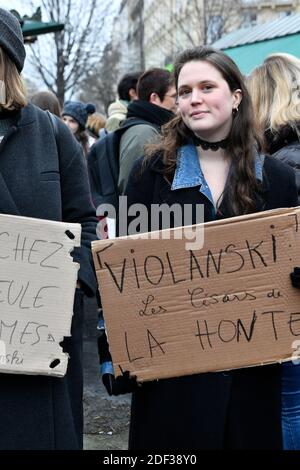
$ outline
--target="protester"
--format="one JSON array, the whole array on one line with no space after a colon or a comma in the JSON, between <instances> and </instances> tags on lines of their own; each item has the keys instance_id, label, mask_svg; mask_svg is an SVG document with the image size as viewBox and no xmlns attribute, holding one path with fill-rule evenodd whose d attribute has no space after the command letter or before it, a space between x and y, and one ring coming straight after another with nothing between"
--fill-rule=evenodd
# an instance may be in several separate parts
<instances>
[{"instance_id":1,"label":"protester","mask_svg":"<svg viewBox=\"0 0 300 470\"><path fill-rule=\"evenodd\" d=\"M89 148L88 135L86 131L86 126L87 120L89 115L93 114L96 110L95 106L91 103L85 104L79 101L66 101L63 108L62 117L63 120L67 125L75 137L78 142L82 145L84 156L86 156L88 152Z\"/></svg>"},{"instance_id":2,"label":"protester","mask_svg":"<svg viewBox=\"0 0 300 470\"><path fill-rule=\"evenodd\" d=\"M275 159L257 153L251 102L243 78L234 62L222 52L208 47L197 47L182 52L174 63L175 83L178 95L178 115L164 129L162 142L151 147L145 159L139 159L134 166L126 190L128 208L137 202L147 207L151 223L151 204L179 204L183 210L185 204L203 204L205 222L283 207L296 206L297 196L294 173L288 166ZM278 449L282 448L280 386L281 382L281 366L277 364L260 367L253 367L223 372L198 374L177 378L158 380L136 386L132 398L129 446L130 450L145 449L157 450L176 449ZM126 376L122 377L118 391L118 379L107 373L102 376L109 393L125 392ZM133 389L131 380L128 384L127 391Z\"/></svg>"},{"instance_id":3,"label":"protester","mask_svg":"<svg viewBox=\"0 0 300 470\"><path fill-rule=\"evenodd\" d=\"M169 71L163 69L155 68L147 71L141 75L137 85L138 100L134 100L128 107L128 116L118 129L102 138L92 147L87 157L92 197L99 217L99 234L101 239L115 236L117 229L117 221L114 216L110 217L112 223L108 226L105 214L106 210L103 204L109 204L118 210L119 196L124 193L130 172L134 163L144 152L144 146L154 141L159 137L162 126L175 116L173 112L176 107L176 91Z\"/></svg>"},{"instance_id":4,"label":"protester","mask_svg":"<svg viewBox=\"0 0 300 470\"><path fill-rule=\"evenodd\" d=\"M266 58L263 64L255 69L251 74L248 80L248 87L253 100L255 121L257 128L261 133L263 150L278 160L285 162L295 170L298 194L298 202L300 206L300 60L292 55L284 54L273 54ZM300 450L300 366L287 361L282 367L282 424L284 449Z\"/></svg>"},{"instance_id":5,"label":"protester","mask_svg":"<svg viewBox=\"0 0 300 470\"><path fill-rule=\"evenodd\" d=\"M20 75L25 61L25 51L20 23L10 12L0 9L0 78L2 82L0 112L1 157L0 162L0 212L6 214L82 224L81 248L74 250L73 257L80 265L74 304L74 314L72 320L72 336L63 341L63 348L70 356L67 372L64 378L46 376L14 374L1 374L0 401L1 426L0 443L0 450L29 450L82 449L83 427L82 391L82 358L83 294L94 295L96 290L96 281L91 257L90 242L96 238L95 232L97 221L90 199L88 180L81 148L61 120L27 102L23 83Z\"/></svg>"},{"instance_id":6,"label":"protester","mask_svg":"<svg viewBox=\"0 0 300 470\"><path fill-rule=\"evenodd\" d=\"M60 106L59 101L56 95L50 91L42 91L35 93L31 98L31 103L43 110L47 110L51 112L53 114L59 117L61 117L61 110Z\"/></svg>"},{"instance_id":7,"label":"protester","mask_svg":"<svg viewBox=\"0 0 300 470\"><path fill-rule=\"evenodd\" d=\"M169 71L158 68L154 68L148 70L141 75L137 84L137 93L138 99L128 105L127 120L123 123L122 127L128 124L133 124L123 134L120 141L120 148L119 152L120 168L118 185L120 194L124 194L130 172L136 159L143 155L144 151L144 146L154 141L159 136L162 126L172 119L176 110L176 92L172 77Z\"/></svg>"},{"instance_id":8,"label":"protester","mask_svg":"<svg viewBox=\"0 0 300 470\"><path fill-rule=\"evenodd\" d=\"M128 73L123 76L118 84L118 88L117 89L119 98L108 107L108 118L105 126L107 131L111 132L119 128L122 122L126 119L127 115L127 109L130 102L137 99L136 88L139 76L141 75L141 72L136 72L134 73Z\"/></svg>"}]
</instances>

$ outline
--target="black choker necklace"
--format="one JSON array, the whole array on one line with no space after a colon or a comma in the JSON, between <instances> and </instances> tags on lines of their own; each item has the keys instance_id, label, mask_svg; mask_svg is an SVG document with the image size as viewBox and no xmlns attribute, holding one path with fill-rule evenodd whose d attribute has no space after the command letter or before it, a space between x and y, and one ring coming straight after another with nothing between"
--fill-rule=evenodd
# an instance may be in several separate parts
<instances>
[{"instance_id":1,"label":"black choker necklace","mask_svg":"<svg viewBox=\"0 0 300 470\"><path fill-rule=\"evenodd\" d=\"M228 145L228 139L226 139L216 142L210 142L203 140L197 136L195 136L193 137L194 143L197 146L201 145L200 146L204 149L202 150L207 150L209 149L213 151L216 151L221 148L222 149L226 149Z\"/></svg>"}]
</instances>

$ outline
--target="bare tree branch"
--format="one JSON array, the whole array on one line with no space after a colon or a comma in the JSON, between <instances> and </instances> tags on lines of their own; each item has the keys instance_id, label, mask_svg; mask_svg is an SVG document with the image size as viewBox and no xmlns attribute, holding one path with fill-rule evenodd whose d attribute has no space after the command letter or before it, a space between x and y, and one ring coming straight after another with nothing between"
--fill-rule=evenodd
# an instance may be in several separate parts
<instances>
[{"instance_id":1,"label":"bare tree branch","mask_svg":"<svg viewBox=\"0 0 300 470\"><path fill-rule=\"evenodd\" d=\"M92 68L103 52L103 47L105 28L105 19L112 14L112 2L108 0L85 0L80 2L76 0L41 0L43 20L61 22L65 25L64 30L39 38L37 42L31 45L31 62L35 70L47 87L56 93L61 103L65 100L65 92L73 93L79 88L80 83ZM97 40L94 39L97 31Z\"/></svg>"},{"instance_id":2,"label":"bare tree branch","mask_svg":"<svg viewBox=\"0 0 300 470\"><path fill-rule=\"evenodd\" d=\"M241 10L242 0L190 0L178 11L174 11L172 17L172 29L167 38L164 34L164 41L160 44L160 48L169 56L170 50L174 51L173 55L183 48L196 46L202 44L209 44L216 41L234 25L239 28L241 21ZM153 15L153 22L165 29L166 27L164 14L163 16L160 10ZM168 2L169 8L173 8L176 3ZM182 40L178 42L178 33L180 33Z\"/></svg>"},{"instance_id":3,"label":"bare tree branch","mask_svg":"<svg viewBox=\"0 0 300 470\"><path fill-rule=\"evenodd\" d=\"M47 78L46 79L47 75L54 80L55 80L55 76L48 67L43 66L43 65L40 59L40 55L36 53L36 52L32 47L32 53L34 58L34 62L31 61L31 64L35 64L45 83L48 87L51 82Z\"/></svg>"},{"instance_id":4,"label":"bare tree branch","mask_svg":"<svg viewBox=\"0 0 300 470\"><path fill-rule=\"evenodd\" d=\"M116 88L116 78L118 75L118 66L120 58L120 53L118 48L113 48L112 43L109 43L106 47L102 57L101 63L100 63L94 68L90 70L86 78L82 83L82 91L80 97L83 101L93 101L102 112L106 113L110 103L115 100Z\"/></svg>"}]
</instances>

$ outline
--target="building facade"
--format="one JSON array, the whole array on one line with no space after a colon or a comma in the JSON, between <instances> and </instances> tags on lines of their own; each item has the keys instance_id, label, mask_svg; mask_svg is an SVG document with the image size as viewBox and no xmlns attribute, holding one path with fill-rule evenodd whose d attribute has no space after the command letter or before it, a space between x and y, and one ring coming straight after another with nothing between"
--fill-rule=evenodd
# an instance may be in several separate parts
<instances>
[{"instance_id":1,"label":"building facade","mask_svg":"<svg viewBox=\"0 0 300 470\"><path fill-rule=\"evenodd\" d=\"M286 16L296 13L300 12L300 0L279 0L275 1L269 0L261 1L257 1L245 1L242 6L243 16L243 22L242 26L252 26L277 19Z\"/></svg>"},{"instance_id":2,"label":"building facade","mask_svg":"<svg viewBox=\"0 0 300 470\"><path fill-rule=\"evenodd\" d=\"M252 26L294 13L300 12L300 0L281 0L275 1L263 0L174 0L123 0L114 30L118 31L117 35L121 54L120 70L119 77L125 73L152 67L164 67L173 62L174 58L179 51L196 45L213 43L225 34L242 27Z\"/></svg>"}]
</instances>

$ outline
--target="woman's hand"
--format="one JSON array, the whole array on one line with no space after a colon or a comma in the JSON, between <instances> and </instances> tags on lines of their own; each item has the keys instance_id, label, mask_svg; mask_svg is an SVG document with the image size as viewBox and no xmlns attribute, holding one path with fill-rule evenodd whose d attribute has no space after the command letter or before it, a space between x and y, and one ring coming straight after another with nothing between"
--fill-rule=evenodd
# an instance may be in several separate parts
<instances>
[{"instance_id":1,"label":"woman's hand","mask_svg":"<svg viewBox=\"0 0 300 470\"><path fill-rule=\"evenodd\" d=\"M103 375L102 378L103 383L109 395L117 395L129 393L133 392L137 388L138 384L135 377L130 377L129 373L127 370L123 375L116 378L111 374L108 373Z\"/></svg>"}]
</instances>

